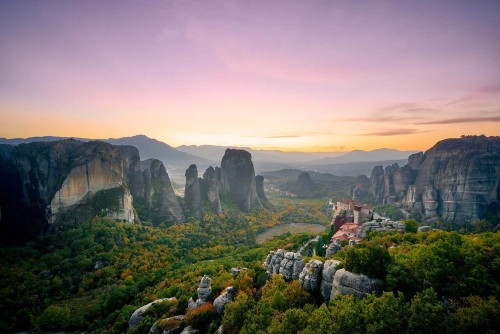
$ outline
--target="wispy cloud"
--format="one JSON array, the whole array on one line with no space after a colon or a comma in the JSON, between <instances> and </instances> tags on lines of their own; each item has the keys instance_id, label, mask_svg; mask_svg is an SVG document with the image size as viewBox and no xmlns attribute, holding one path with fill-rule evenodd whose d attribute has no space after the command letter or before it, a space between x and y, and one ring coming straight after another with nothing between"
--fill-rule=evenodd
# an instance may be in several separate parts
<instances>
[{"instance_id":1,"label":"wispy cloud","mask_svg":"<svg viewBox=\"0 0 500 334\"><path fill-rule=\"evenodd\" d=\"M421 125L442 124L447 124L466 123L470 123L491 122L500 122L500 116L495 116L493 117L472 117L456 118L444 119L425 122L413 123L416 125Z\"/></svg>"},{"instance_id":2,"label":"wispy cloud","mask_svg":"<svg viewBox=\"0 0 500 334\"><path fill-rule=\"evenodd\" d=\"M275 135L273 136L266 136L261 138L264 138L269 139L286 138L299 138L304 136L298 135Z\"/></svg>"},{"instance_id":3,"label":"wispy cloud","mask_svg":"<svg viewBox=\"0 0 500 334\"><path fill-rule=\"evenodd\" d=\"M407 135L425 132L429 132L427 131L421 131L413 129L393 129L395 130L391 130L376 132L359 134L356 136L392 136L403 135Z\"/></svg>"}]
</instances>

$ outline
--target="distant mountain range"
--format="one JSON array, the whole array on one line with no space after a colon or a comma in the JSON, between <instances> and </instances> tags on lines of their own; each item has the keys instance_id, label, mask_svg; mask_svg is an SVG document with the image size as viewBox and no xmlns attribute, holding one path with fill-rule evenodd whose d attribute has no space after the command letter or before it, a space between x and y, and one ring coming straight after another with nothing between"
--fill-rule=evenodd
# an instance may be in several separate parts
<instances>
[{"instance_id":1,"label":"distant mountain range","mask_svg":"<svg viewBox=\"0 0 500 334\"><path fill-rule=\"evenodd\" d=\"M99 140L115 145L128 145L136 147L139 151L142 159L146 159L155 158L161 161L167 166L187 168L191 164L196 164L203 168L217 164L217 160L211 160L189 154L178 150L163 142L148 137L144 135L135 135L137 136L118 138L100 139L74 138L74 139L86 142L86 141ZM9 144L14 146L25 143L38 142L48 142L70 138L68 137L63 137L45 136L43 137L32 137L24 139L20 138L10 139L0 138L0 144Z\"/></svg>"},{"instance_id":2,"label":"distant mountain range","mask_svg":"<svg viewBox=\"0 0 500 334\"><path fill-rule=\"evenodd\" d=\"M197 164L200 171L211 165L215 166L219 164L227 148L243 149L251 153L256 172L261 173L283 169L295 169L315 171L340 175L356 176L361 174L370 175L371 170L377 165L387 166L397 162L400 166L406 165L408 156L418 151L402 151L384 148L371 151L356 150L348 153L338 152L286 152L278 150L257 150L246 147L231 147L210 145L192 146L183 145L175 148L163 142L148 137L142 134L130 137L102 139L100 140L116 145L129 145L137 147L142 159L156 158L162 161L167 167L185 169L191 164ZM46 136L42 137L20 138L10 139L0 138L0 144L16 145L40 141L47 142L69 138L63 137ZM82 141L90 141L94 139L82 138L73 138Z\"/></svg>"},{"instance_id":3,"label":"distant mountain range","mask_svg":"<svg viewBox=\"0 0 500 334\"><path fill-rule=\"evenodd\" d=\"M288 152L277 150L257 150L247 147L204 145L197 146L195 145L183 145L176 148L183 152L208 159L213 159L220 160L224 154L226 148L242 149L247 151L252 154L252 162L275 162L292 164L310 162L308 161L329 157L333 157L343 155L343 152Z\"/></svg>"},{"instance_id":4,"label":"distant mountain range","mask_svg":"<svg viewBox=\"0 0 500 334\"><path fill-rule=\"evenodd\" d=\"M409 156L415 153L417 153L420 151L401 151L393 149L382 148L370 151L356 150L350 152L339 156L333 157L326 157L316 160L311 161L308 163L315 165L322 165L337 164L357 162L378 162L383 161L408 159Z\"/></svg>"}]
</instances>

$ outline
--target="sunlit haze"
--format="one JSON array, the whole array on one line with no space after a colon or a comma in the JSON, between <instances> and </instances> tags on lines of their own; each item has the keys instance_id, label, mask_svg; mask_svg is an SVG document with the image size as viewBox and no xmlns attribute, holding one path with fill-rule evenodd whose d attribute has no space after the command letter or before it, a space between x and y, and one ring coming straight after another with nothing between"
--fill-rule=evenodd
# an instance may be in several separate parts
<instances>
[{"instance_id":1,"label":"sunlit haze","mask_svg":"<svg viewBox=\"0 0 500 334\"><path fill-rule=\"evenodd\" d=\"M404 150L425 150L441 139L471 134L500 135L500 1L251 1L0 1L0 137L62 136L105 138L144 134L174 146L211 144L303 151L345 151L386 147Z\"/></svg>"}]
</instances>

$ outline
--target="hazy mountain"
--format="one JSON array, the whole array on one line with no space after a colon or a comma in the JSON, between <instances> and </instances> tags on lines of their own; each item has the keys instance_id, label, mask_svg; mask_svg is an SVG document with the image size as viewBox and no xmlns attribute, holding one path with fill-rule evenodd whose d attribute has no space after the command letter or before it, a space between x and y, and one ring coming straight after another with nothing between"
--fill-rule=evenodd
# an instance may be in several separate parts
<instances>
[{"instance_id":1,"label":"hazy mountain","mask_svg":"<svg viewBox=\"0 0 500 334\"><path fill-rule=\"evenodd\" d=\"M406 159L412 154L419 152L420 151L402 151L393 149L381 148L382 149L371 150L373 151L355 150L350 152L339 156L322 158L317 160L313 160L308 163L314 165L323 165L336 164L358 162L372 162L376 161L399 160Z\"/></svg>"},{"instance_id":2,"label":"hazy mountain","mask_svg":"<svg viewBox=\"0 0 500 334\"><path fill-rule=\"evenodd\" d=\"M375 166L381 165L384 167L392 165L395 163L402 167L408 163L408 158L398 160L372 161L364 162L355 162L335 164L323 165L309 166L307 167L313 169L316 171L331 173L335 175L355 176L362 175L370 176L372 171Z\"/></svg>"},{"instance_id":3,"label":"hazy mountain","mask_svg":"<svg viewBox=\"0 0 500 334\"><path fill-rule=\"evenodd\" d=\"M212 160L203 158L182 152L163 142L148 137L144 135L135 135L137 136L118 138L100 139L102 141L104 141L114 145L130 145L136 147L139 151L142 159L147 160L145 159L155 158L162 161L167 166L174 166L186 168L191 164L196 164L200 167L205 168L212 164L216 165L220 163L220 159ZM47 136L43 137L18 138L12 139L0 138L0 144L18 145L23 143L40 142L49 142L69 138L67 137L62 137ZM99 139L77 138L73 138L82 141L100 140Z\"/></svg>"},{"instance_id":4,"label":"hazy mountain","mask_svg":"<svg viewBox=\"0 0 500 334\"><path fill-rule=\"evenodd\" d=\"M176 148L180 151L208 159L220 161L223 157L224 153L227 148L242 149L247 151L252 154L252 159L253 163L261 161L286 163L290 164L297 163L304 163L316 159L327 157L331 157L344 154L341 152L288 152L277 150L255 150L248 147L226 146L204 145L196 146L198 145L183 145Z\"/></svg>"},{"instance_id":5,"label":"hazy mountain","mask_svg":"<svg viewBox=\"0 0 500 334\"><path fill-rule=\"evenodd\" d=\"M163 142L148 137L144 135L136 135L136 136L113 139L112 138L104 140L114 145L130 145L138 148L142 159L155 158L164 162L164 164L178 166L187 168L191 164L195 164L200 165L201 168L206 167L211 164L218 164L220 160L213 160L205 159L201 157L182 152L171 146Z\"/></svg>"}]
</instances>

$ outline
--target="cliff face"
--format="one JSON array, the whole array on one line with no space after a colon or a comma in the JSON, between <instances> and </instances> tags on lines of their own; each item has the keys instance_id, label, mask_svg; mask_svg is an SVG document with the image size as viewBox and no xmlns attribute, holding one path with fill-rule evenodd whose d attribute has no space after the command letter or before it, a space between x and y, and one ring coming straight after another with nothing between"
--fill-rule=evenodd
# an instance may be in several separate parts
<instances>
[{"instance_id":1,"label":"cliff face","mask_svg":"<svg viewBox=\"0 0 500 334\"><path fill-rule=\"evenodd\" d=\"M74 140L63 140L55 142L42 142L19 145L15 147L3 149L0 175L9 181L0 189L2 193L0 206L8 213L5 219L21 228L26 227L42 230L59 225L76 224L104 211L112 218L131 223L135 220L132 197L125 182L125 171L129 170L135 154L138 158L138 151L128 148L127 154L122 148L101 142L89 142L85 143ZM21 220L17 222L11 220L17 218ZM11 189L12 193L5 193Z\"/></svg>"},{"instance_id":2,"label":"cliff face","mask_svg":"<svg viewBox=\"0 0 500 334\"><path fill-rule=\"evenodd\" d=\"M8 145L0 145L0 224L5 235L11 235L18 240L27 240L41 231L74 224L78 224L96 215L106 213L108 217L133 224L138 218L134 209L134 196L153 212L157 220L180 222L184 220L182 210L174 193L164 166L159 160L151 160L145 165L141 163L138 150L131 146L116 146L99 141L83 142L69 139L52 142L36 142L28 144L21 144L15 147Z\"/></svg>"},{"instance_id":3,"label":"cliff face","mask_svg":"<svg viewBox=\"0 0 500 334\"><path fill-rule=\"evenodd\" d=\"M271 208L271 205L268 200L265 194L264 189L264 177L260 175L257 175L255 178L256 188L257 194L259 199L264 207L268 209Z\"/></svg>"},{"instance_id":4,"label":"cliff face","mask_svg":"<svg viewBox=\"0 0 500 334\"><path fill-rule=\"evenodd\" d=\"M179 202L174 192L167 172L162 162L156 159L149 159L136 164L134 170L130 172L128 182L133 196L138 205L144 206L143 210L141 214L152 220L153 224L158 224L164 222L168 222L179 223L185 220L184 214Z\"/></svg>"},{"instance_id":5,"label":"cliff face","mask_svg":"<svg viewBox=\"0 0 500 334\"><path fill-rule=\"evenodd\" d=\"M195 219L200 220L202 215L201 208L201 198L200 185L198 181L198 175L197 166L193 163L186 171L185 175L186 181L184 197L191 214Z\"/></svg>"},{"instance_id":6,"label":"cliff face","mask_svg":"<svg viewBox=\"0 0 500 334\"><path fill-rule=\"evenodd\" d=\"M221 173L222 189L229 194L240 210L246 212L250 211L253 206L262 206L257 194L255 180L255 173L250 153L243 150L227 149L221 163Z\"/></svg>"},{"instance_id":7,"label":"cliff face","mask_svg":"<svg viewBox=\"0 0 500 334\"><path fill-rule=\"evenodd\" d=\"M219 194L220 182L216 178L216 169L210 166L205 172L203 176L203 190L215 214L222 214L222 211Z\"/></svg>"},{"instance_id":8,"label":"cliff face","mask_svg":"<svg viewBox=\"0 0 500 334\"><path fill-rule=\"evenodd\" d=\"M446 221L461 222L484 218L490 207L498 204L500 195L500 137L475 136L458 139L449 139L439 142L433 147L424 153L418 153L409 157L408 164L402 168L386 168L384 175L384 183L380 182L380 168L376 167L372 173L372 191L378 203L391 202L391 195L396 200L402 199L407 203L410 209L420 211L426 216L439 215ZM375 196L383 192L384 196ZM374 174L379 177L373 178Z\"/></svg>"},{"instance_id":9,"label":"cliff face","mask_svg":"<svg viewBox=\"0 0 500 334\"><path fill-rule=\"evenodd\" d=\"M150 167L151 179L154 195L152 199L152 214L153 222L170 222L179 223L185 220L184 214L179 202L174 192L167 172L162 162L158 160L154 159L151 163Z\"/></svg>"}]
</instances>

